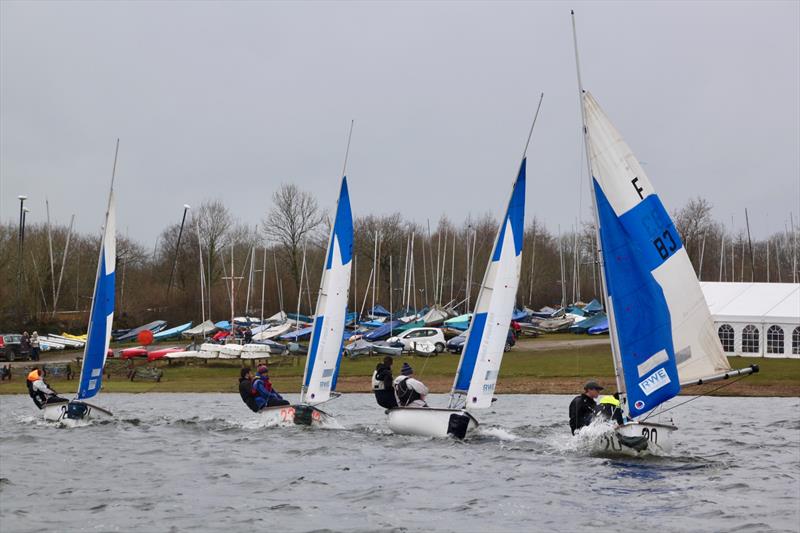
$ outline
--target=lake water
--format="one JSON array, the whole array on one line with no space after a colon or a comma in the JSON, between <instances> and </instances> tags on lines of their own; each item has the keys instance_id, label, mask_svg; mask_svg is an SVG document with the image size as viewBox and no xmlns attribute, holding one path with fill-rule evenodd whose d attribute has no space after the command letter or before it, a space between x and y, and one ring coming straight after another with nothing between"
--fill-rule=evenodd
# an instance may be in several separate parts
<instances>
[{"instance_id":1,"label":"lake water","mask_svg":"<svg viewBox=\"0 0 800 533\"><path fill-rule=\"evenodd\" d=\"M278 532L325 531L629 531L800 531L800 398L701 398L669 413L680 428L671 457L624 458L592 457L576 451L565 420L569 397L550 395L501 395L491 411L479 414L480 431L466 442L395 436L387 431L384 414L369 395L347 394L326 406L347 429L263 428L235 394L104 394L97 403L115 412L115 421L68 430L44 423L27 396L0 396L0 532L80 531L179 531L262 530ZM445 404L444 396L430 399L432 406Z\"/></svg>"}]
</instances>

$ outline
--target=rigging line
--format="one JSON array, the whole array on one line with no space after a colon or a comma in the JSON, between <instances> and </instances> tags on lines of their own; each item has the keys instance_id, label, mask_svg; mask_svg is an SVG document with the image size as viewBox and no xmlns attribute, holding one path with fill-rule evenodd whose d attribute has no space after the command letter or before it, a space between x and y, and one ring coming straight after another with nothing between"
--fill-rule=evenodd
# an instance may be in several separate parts
<instances>
[{"instance_id":1,"label":"rigging line","mask_svg":"<svg viewBox=\"0 0 800 533\"><path fill-rule=\"evenodd\" d=\"M714 392L731 385L749 376L751 374L746 374L735 379L703 393L704 394L697 395L685 401L680 403L658 412L657 414L660 415L697 399L708 395ZM643 422L655 414L655 412L651 412L641 421Z\"/></svg>"},{"instance_id":2,"label":"rigging line","mask_svg":"<svg viewBox=\"0 0 800 533\"><path fill-rule=\"evenodd\" d=\"M430 356L425 356L425 360L423 364L423 366L419 374L418 374L421 379L428 361L434 355L428 355ZM438 355L438 354L439 353L435 354Z\"/></svg>"},{"instance_id":3,"label":"rigging line","mask_svg":"<svg viewBox=\"0 0 800 533\"><path fill-rule=\"evenodd\" d=\"M351 120L351 123L349 132L344 161L343 167L342 176L346 176L346 169L351 141L354 124L354 120Z\"/></svg>"},{"instance_id":4,"label":"rigging line","mask_svg":"<svg viewBox=\"0 0 800 533\"><path fill-rule=\"evenodd\" d=\"M543 99L544 93L540 93L540 97L531 126L526 142L522 157L525 158L527 154L527 152L532 135L539 113Z\"/></svg>"}]
</instances>

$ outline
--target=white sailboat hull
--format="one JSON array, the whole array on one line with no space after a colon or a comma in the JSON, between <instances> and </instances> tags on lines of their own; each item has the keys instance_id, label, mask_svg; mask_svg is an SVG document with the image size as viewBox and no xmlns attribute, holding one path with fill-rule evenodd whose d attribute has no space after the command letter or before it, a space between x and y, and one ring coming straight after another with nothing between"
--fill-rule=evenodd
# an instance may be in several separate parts
<instances>
[{"instance_id":1,"label":"white sailboat hull","mask_svg":"<svg viewBox=\"0 0 800 533\"><path fill-rule=\"evenodd\" d=\"M449 409L414 407L399 407L387 410L388 420L388 425L391 431L397 434L430 437L445 438L451 436L462 438L476 429L480 423L467 411L462 409ZM457 417L467 417L465 430L463 435L453 434L448 431L451 427L451 418L454 414Z\"/></svg>"},{"instance_id":2,"label":"white sailboat hull","mask_svg":"<svg viewBox=\"0 0 800 533\"><path fill-rule=\"evenodd\" d=\"M67 427L76 427L86 425L93 420L100 419L100 420L113 418L113 414L107 410L87 402L76 400L68 401L49 403L43 408L43 416L46 421L55 422ZM84 414L79 418L70 418L67 413L67 406L71 403L82 404L87 408Z\"/></svg>"},{"instance_id":3,"label":"white sailboat hull","mask_svg":"<svg viewBox=\"0 0 800 533\"><path fill-rule=\"evenodd\" d=\"M313 406L305 404L290 405L270 407L266 407L260 410L257 414L263 422L264 427L288 427L297 425L301 425L319 429L341 429L343 428L333 416ZM311 409L310 417L302 421L300 416L295 416L298 412L305 409Z\"/></svg>"},{"instance_id":4,"label":"white sailboat hull","mask_svg":"<svg viewBox=\"0 0 800 533\"><path fill-rule=\"evenodd\" d=\"M593 452L604 455L640 456L647 455L667 455L671 452L673 444L673 435L678 428L674 426L664 424L641 422L631 422L623 425L610 432L603 435L593 443Z\"/></svg>"}]
</instances>

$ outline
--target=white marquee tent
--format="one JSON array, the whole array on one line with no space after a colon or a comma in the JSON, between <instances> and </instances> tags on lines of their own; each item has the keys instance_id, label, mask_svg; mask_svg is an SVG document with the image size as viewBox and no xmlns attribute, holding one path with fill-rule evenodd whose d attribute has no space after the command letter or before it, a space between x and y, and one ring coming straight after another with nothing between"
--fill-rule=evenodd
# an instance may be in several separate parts
<instances>
[{"instance_id":1,"label":"white marquee tent","mask_svg":"<svg viewBox=\"0 0 800 533\"><path fill-rule=\"evenodd\" d=\"M724 350L727 355L735 355L800 358L800 283L746 283L724 282L700 282Z\"/></svg>"}]
</instances>

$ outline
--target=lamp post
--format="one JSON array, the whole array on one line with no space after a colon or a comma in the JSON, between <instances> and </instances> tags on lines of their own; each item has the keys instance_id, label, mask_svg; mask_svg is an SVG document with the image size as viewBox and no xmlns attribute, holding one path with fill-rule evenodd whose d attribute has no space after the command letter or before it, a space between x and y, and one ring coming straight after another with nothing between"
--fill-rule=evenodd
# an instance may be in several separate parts
<instances>
[{"instance_id":1,"label":"lamp post","mask_svg":"<svg viewBox=\"0 0 800 533\"><path fill-rule=\"evenodd\" d=\"M23 247L23 236L24 228L23 230L24 220L24 203L27 198L27 195L19 195L18 198L20 201L19 228L18 241L18 259L17 292L16 296L17 304L17 310L19 313L21 306L21 287L22 269Z\"/></svg>"},{"instance_id":2,"label":"lamp post","mask_svg":"<svg viewBox=\"0 0 800 533\"><path fill-rule=\"evenodd\" d=\"M167 300L168 300L175 273L177 262L180 244L184 227L186 216L188 211L191 207L188 204L184 204L184 209L180 228L176 246L176 250L171 271L167 292Z\"/></svg>"}]
</instances>

